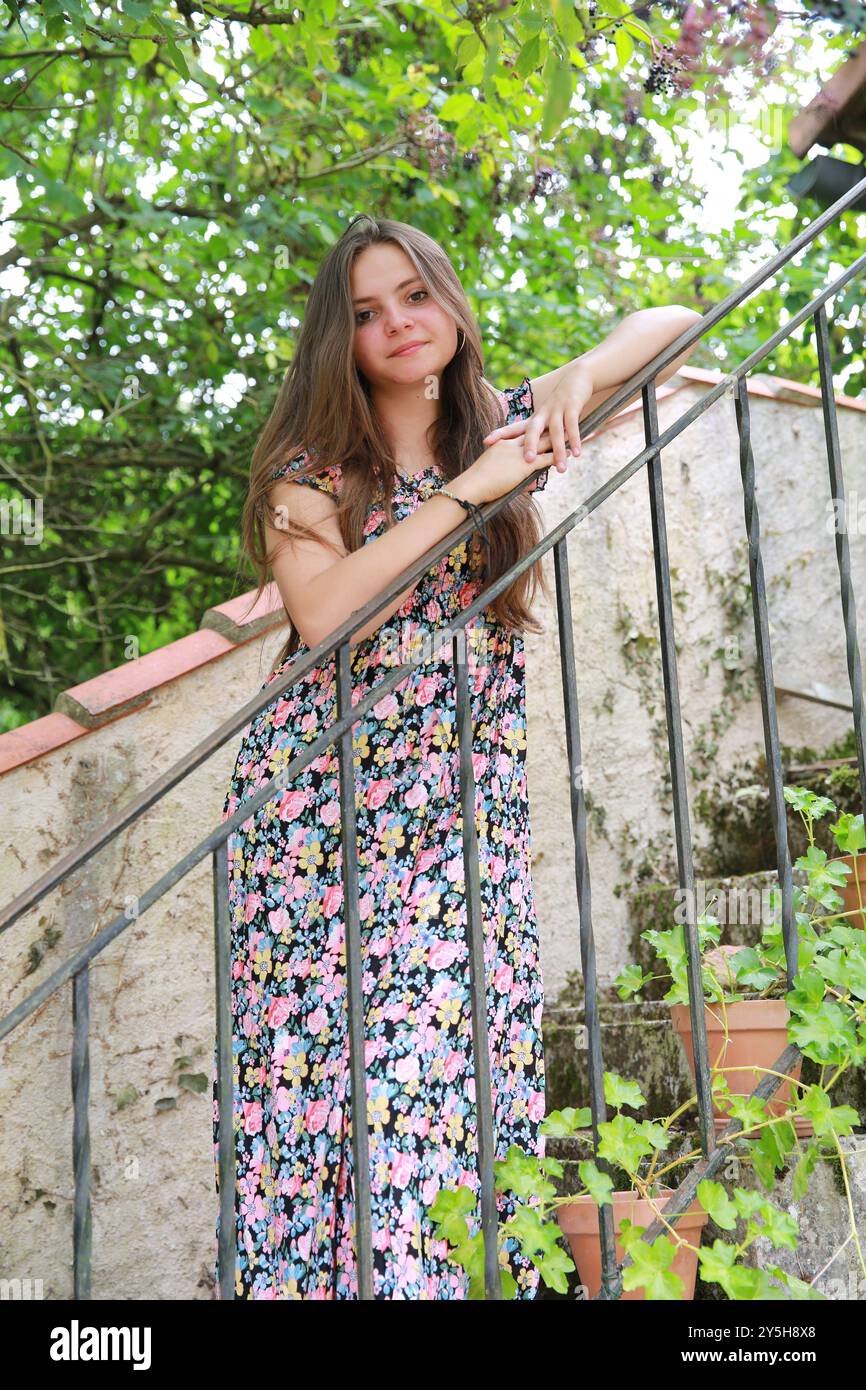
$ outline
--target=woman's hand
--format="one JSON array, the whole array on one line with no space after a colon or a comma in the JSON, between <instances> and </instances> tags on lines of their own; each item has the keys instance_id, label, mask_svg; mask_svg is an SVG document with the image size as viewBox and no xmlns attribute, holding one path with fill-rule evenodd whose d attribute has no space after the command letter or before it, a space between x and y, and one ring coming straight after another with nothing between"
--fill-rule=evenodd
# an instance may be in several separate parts
<instances>
[{"instance_id":1,"label":"woman's hand","mask_svg":"<svg viewBox=\"0 0 866 1390\"><path fill-rule=\"evenodd\" d=\"M551 466L553 458L548 435L545 430L540 436L539 441L542 451L531 460L526 460L521 439L497 438L474 462L470 467L458 475L459 494L479 504L495 500L511 491L516 485L540 470Z\"/></svg>"},{"instance_id":2,"label":"woman's hand","mask_svg":"<svg viewBox=\"0 0 866 1390\"><path fill-rule=\"evenodd\" d=\"M501 440L522 440L526 462L539 466L535 461L542 436L548 434L555 464L559 472L564 472L569 455L578 456L581 451L579 424L580 413L594 392L593 382L585 368L574 366L565 374L551 392L544 406L526 420L517 420L502 426L487 435L482 442L488 445Z\"/></svg>"}]
</instances>

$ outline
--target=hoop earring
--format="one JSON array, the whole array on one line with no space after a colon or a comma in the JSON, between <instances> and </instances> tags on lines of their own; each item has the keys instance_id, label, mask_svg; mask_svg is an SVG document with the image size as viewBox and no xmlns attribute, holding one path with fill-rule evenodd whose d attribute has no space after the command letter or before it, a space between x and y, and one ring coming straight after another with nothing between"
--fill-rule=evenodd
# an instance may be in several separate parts
<instances>
[{"instance_id":1,"label":"hoop earring","mask_svg":"<svg viewBox=\"0 0 866 1390\"><path fill-rule=\"evenodd\" d=\"M465 345L466 339L466 332L462 330L458 330L462 335L462 341L460 345L456 352L454 356L459 355Z\"/></svg>"}]
</instances>

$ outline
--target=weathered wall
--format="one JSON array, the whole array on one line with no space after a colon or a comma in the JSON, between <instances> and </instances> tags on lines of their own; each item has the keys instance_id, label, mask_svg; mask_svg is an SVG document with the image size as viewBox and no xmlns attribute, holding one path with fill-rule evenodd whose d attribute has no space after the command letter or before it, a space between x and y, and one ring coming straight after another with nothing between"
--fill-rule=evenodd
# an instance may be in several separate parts
<instances>
[{"instance_id":1,"label":"weathered wall","mask_svg":"<svg viewBox=\"0 0 866 1390\"><path fill-rule=\"evenodd\" d=\"M584 782L591 805L588 851L599 978L609 981L629 959L629 892L643 858L662 865L674 845L672 813L663 806L662 787L669 766L647 475L643 468L570 532L568 545ZM755 683L755 636L750 602L741 582L748 581L748 555L733 399L723 396L662 453L685 749L691 799L706 777L764 748L760 700ZM828 527L828 474L821 409L750 397L765 575L769 598L776 683L804 687L817 680L843 693L849 691L834 539ZM541 930L546 999L559 995L568 971L579 967L579 925L552 556L546 558L550 603L538 602L546 631L527 637L528 787L532 815L533 878ZM639 413L589 445L575 471L552 476L543 503L548 530L562 520L640 451L643 439ZM851 728L851 714L781 696L778 705L781 740L821 748ZM837 414L848 495L866 500L866 457L863 413L841 409ZM691 387L658 403L661 431L702 395L703 387ZM855 593L866 594L866 523L850 540ZM696 845L705 832L692 818Z\"/></svg>"}]
</instances>

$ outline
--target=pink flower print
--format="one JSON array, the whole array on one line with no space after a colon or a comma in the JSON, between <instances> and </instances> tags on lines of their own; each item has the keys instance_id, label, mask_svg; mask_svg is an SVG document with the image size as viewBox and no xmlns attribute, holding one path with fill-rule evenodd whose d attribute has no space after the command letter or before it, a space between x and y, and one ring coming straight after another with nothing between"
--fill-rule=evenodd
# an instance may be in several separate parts
<instances>
[{"instance_id":1,"label":"pink flower print","mask_svg":"<svg viewBox=\"0 0 866 1390\"><path fill-rule=\"evenodd\" d=\"M259 1101L243 1101L244 1130L247 1135L254 1135L260 1133L262 1128L262 1107Z\"/></svg>"},{"instance_id":2,"label":"pink flower print","mask_svg":"<svg viewBox=\"0 0 866 1390\"><path fill-rule=\"evenodd\" d=\"M290 927L291 919L283 906L268 912L268 921L272 931L275 935L279 935Z\"/></svg>"},{"instance_id":3,"label":"pink flower print","mask_svg":"<svg viewBox=\"0 0 866 1390\"><path fill-rule=\"evenodd\" d=\"M366 536L372 535L385 519L385 513L380 509L372 509L366 520L362 533Z\"/></svg>"},{"instance_id":4,"label":"pink flower print","mask_svg":"<svg viewBox=\"0 0 866 1390\"><path fill-rule=\"evenodd\" d=\"M511 884L509 890L509 895L512 902L516 905L521 903L523 896L523 882L519 879L514 879Z\"/></svg>"},{"instance_id":5,"label":"pink flower print","mask_svg":"<svg viewBox=\"0 0 866 1390\"><path fill-rule=\"evenodd\" d=\"M423 1139L427 1137L431 1127L429 1115L417 1116L414 1125L414 1131L417 1136Z\"/></svg>"},{"instance_id":6,"label":"pink flower print","mask_svg":"<svg viewBox=\"0 0 866 1390\"><path fill-rule=\"evenodd\" d=\"M545 1111L545 1096L544 1092L536 1090L531 1090L529 1096L528 1107L529 1118L534 1122L539 1122L544 1119Z\"/></svg>"},{"instance_id":7,"label":"pink flower print","mask_svg":"<svg viewBox=\"0 0 866 1390\"><path fill-rule=\"evenodd\" d=\"M413 809L416 809L426 804L428 797L428 792L426 787L420 779L414 782L405 795L403 799L405 805Z\"/></svg>"},{"instance_id":8,"label":"pink flower print","mask_svg":"<svg viewBox=\"0 0 866 1390\"><path fill-rule=\"evenodd\" d=\"M499 966L494 977L494 985L497 992L503 994L507 993L511 990L513 979L513 969L511 965L504 963Z\"/></svg>"},{"instance_id":9,"label":"pink flower print","mask_svg":"<svg viewBox=\"0 0 866 1390\"><path fill-rule=\"evenodd\" d=\"M298 1250L301 1257L305 1264L309 1262L313 1236L313 1230L312 1228L299 1237L298 1242Z\"/></svg>"},{"instance_id":10,"label":"pink flower print","mask_svg":"<svg viewBox=\"0 0 866 1390\"><path fill-rule=\"evenodd\" d=\"M464 877L463 857L461 855L454 857L448 861L445 866L447 880L452 883L462 881Z\"/></svg>"},{"instance_id":11,"label":"pink flower print","mask_svg":"<svg viewBox=\"0 0 866 1390\"><path fill-rule=\"evenodd\" d=\"M487 766L488 760L486 755L482 753L472 753L472 759L473 777L477 780L481 777Z\"/></svg>"},{"instance_id":12,"label":"pink flower print","mask_svg":"<svg viewBox=\"0 0 866 1390\"><path fill-rule=\"evenodd\" d=\"M318 725L318 719L315 711L311 711L305 714L301 721L301 731L304 733L317 731Z\"/></svg>"},{"instance_id":13,"label":"pink flower print","mask_svg":"<svg viewBox=\"0 0 866 1390\"><path fill-rule=\"evenodd\" d=\"M389 953L392 948L391 939L386 933L372 939L369 944L368 951L370 955L377 958L381 958Z\"/></svg>"},{"instance_id":14,"label":"pink flower print","mask_svg":"<svg viewBox=\"0 0 866 1390\"><path fill-rule=\"evenodd\" d=\"M246 924L250 923L260 909L262 900L260 894L253 892L246 895L244 910L244 920Z\"/></svg>"},{"instance_id":15,"label":"pink flower print","mask_svg":"<svg viewBox=\"0 0 866 1390\"><path fill-rule=\"evenodd\" d=\"M327 802L321 809L319 815L322 822L328 827L332 827L340 821L340 806L338 800Z\"/></svg>"},{"instance_id":16,"label":"pink flower print","mask_svg":"<svg viewBox=\"0 0 866 1390\"><path fill-rule=\"evenodd\" d=\"M327 1011L320 1006L308 1015L307 1022L307 1026L311 1034L317 1036L326 1027L328 1020Z\"/></svg>"},{"instance_id":17,"label":"pink flower print","mask_svg":"<svg viewBox=\"0 0 866 1390\"><path fill-rule=\"evenodd\" d=\"M409 1081L414 1081L418 1079L420 1072L420 1065L417 1055L412 1054L398 1059L395 1068L395 1075L398 1081L403 1084Z\"/></svg>"},{"instance_id":18,"label":"pink flower print","mask_svg":"<svg viewBox=\"0 0 866 1390\"><path fill-rule=\"evenodd\" d=\"M411 1180L414 1172L415 1162L412 1156L404 1153L398 1155L391 1167L391 1180L394 1187L405 1188Z\"/></svg>"},{"instance_id":19,"label":"pink flower print","mask_svg":"<svg viewBox=\"0 0 866 1390\"><path fill-rule=\"evenodd\" d=\"M383 1224L375 1229L373 1235L373 1247L382 1252L386 1251L390 1245L390 1232L387 1226Z\"/></svg>"},{"instance_id":20,"label":"pink flower print","mask_svg":"<svg viewBox=\"0 0 866 1390\"><path fill-rule=\"evenodd\" d=\"M276 1107L278 1112L284 1112L290 1109L292 1104L292 1098L291 1091L283 1085L276 1088Z\"/></svg>"},{"instance_id":21,"label":"pink flower print","mask_svg":"<svg viewBox=\"0 0 866 1390\"><path fill-rule=\"evenodd\" d=\"M323 902L323 911L325 916L329 918L333 916L339 909L342 903L343 897L343 891L342 884L333 884L328 886L325 892Z\"/></svg>"},{"instance_id":22,"label":"pink flower print","mask_svg":"<svg viewBox=\"0 0 866 1390\"><path fill-rule=\"evenodd\" d=\"M275 729L283 727L291 715L292 708L292 704L290 700L281 699L277 703L274 711L272 723Z\"/></svg>"},{"instance_id":23,"label":"pink flower print","mask_svg":"<svg viewBox=\"0 0 866 1390\"><path fill-rule=\"evenodd\" d=\"M392 690L387 694L372 707L372 713L379 719L385 719L391 714L397 711L399 707L399 703Z\"/></svg>"},{"instance_id":24,"label":"pink flower print","mask_svg":"<svg viewBox=\"0 0 866 1390\"><path fill-rule=\"evenodd\" d=\"M428 848L421 851L416 860L417 873L422 874L435 864L437 856L437 851L432 848Z\"/></svg>"},{"instance_id":25,"label":"pink flower print","mask_svg":"<svg viewBox=\"0 0 866 1390\"><path fill-rule=\"evenodd\" d=\"M285 790L279 804L278 813L280 819L290 821L295 820L307 804L307 793L302 790Z\"/></svg>"},{"instance_id":26,"label":"pink flower print","mask_svg":"<svg viewBox=\"0 0 866 1390\"><path fill-rule=\"evenodd\" d=\"M451 1050L446 1058L444 1070L445 1078L449 1083L453 1081L463 1068L465 1059L462 1054L455 1050Z\"/></svg>"},{"instance_id":27,"label":"pink flower print","mask_svg":"<svg viewBox=\"0 0 866 1390\"><path fill-rule=\"evenodd\" d=\"M393 785L390 779L378 779L370 784L366 800L367 808L373 810L379 809L387 800Z\"/></svg>"},{"instance_id":28,"label":"pink flower print","mask_svg":"<svg viewBox=\"0 0 866 1390\"><path fill-rule=\"evenodd\" d=\"M512 765L512 761L508 754L500 752L497 756L496 765L496 769L499 774L506 777L511 771Z\"/></svg>"},{"instance_id":29,"label":"pink flower print","mask_svg":"<svg viewBox=\"0 0 866 1390\"><path fill-rule=\"evenodd\" d=\"M415 699L417 705L422 706L428 705L434 698L437 692L439 685L439 681L437 677L431 676L426 676L419 682L416 692Z\"/></svg>"},{"instance_id":30,"label":"pink flower print","mask_svg":"<svg viewBox=\"0 0 866 1390\"><path fill-rule=\"evenodd\" d=\"M437 939L432 944L428 952L428 965L431 970L443 970L448 968L459 955L461 948L455 943Z\"/></svg>"},{"instance_id":31,"label":"pink flower print","mask_svg":"<svg viewBox=\"0 0 866 1390\"><path fill-rule=\"evenodd\" d=\"M317 1134L324 1128L327 1122L330 1107L328 1099L320 1098L307 1105L305 1119L306 1128L309 1134Z\"/></svg>"},{"instance_id":32,"label":"pink flower print","mask_svg":"<svg viewBox=\"0 0 866 1390\"><path fill-rule=\"evenodd\" d=\"M282 1027L290 1015L291 1007L288 999L284 996L279 996L271 999L268 1010L267 1021L270 1028L277 1029Z\"/></svg>"},{"instance_id":33,"label":"pink flower print","mask_svg":"<svg viewBox=\"0 0 866 1390\"><path fill-rule=\"evenodd\" d=\"M371 916L373 909L373 901L370 894L366 892L359 900L359 915L361 920L365 921Z\"/></svg>"}]
</instances>

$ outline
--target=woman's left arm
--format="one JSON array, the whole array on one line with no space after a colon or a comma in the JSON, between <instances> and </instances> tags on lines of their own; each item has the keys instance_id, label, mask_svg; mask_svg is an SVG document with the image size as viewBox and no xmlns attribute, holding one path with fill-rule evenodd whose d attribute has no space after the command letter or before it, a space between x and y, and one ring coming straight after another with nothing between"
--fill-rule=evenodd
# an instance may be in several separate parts
<instances>
[{"instance_id":1,"label":"woman's left arm","mask_svg":"<svg viewBox=\"0 0 866 1390\"><path fill-rule=\"evenodd\" d=\"M518 420L492 431L483 441L486 446L500 438L512 438L524 434L524 456L528 462L537 455L539 438L546 427L549 431L555 466L564 472L568 454L578 455L581 451L579 418L587 415L702 316L685 305L649 307L627 315L597 346L559 367L530 381L535 411L528 420ZM656 378L657 384L674 374L694 349L694 345L674 359ZM623 407L641 395L639 389L623 402Z\"/></svg>"}]
</instances>

